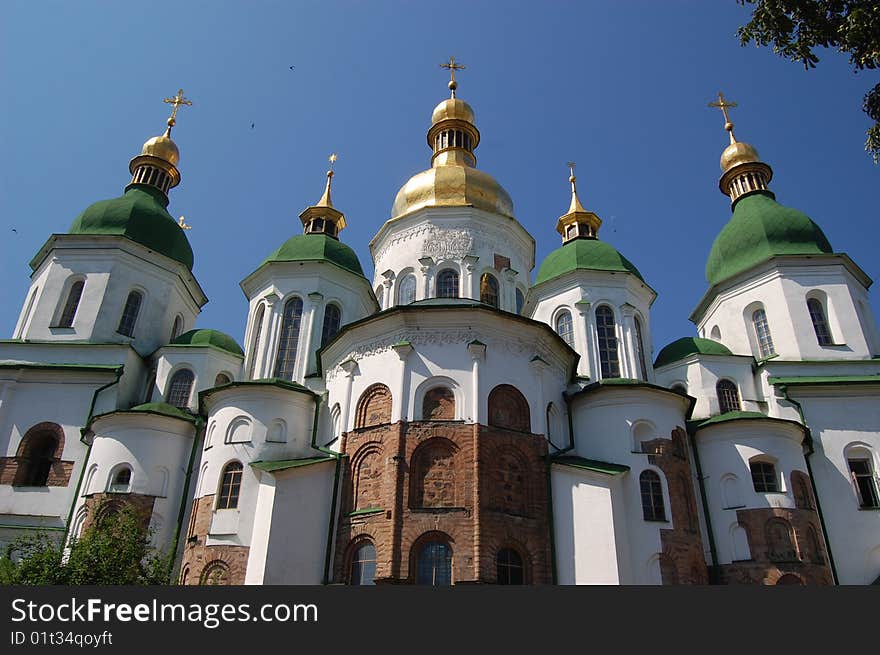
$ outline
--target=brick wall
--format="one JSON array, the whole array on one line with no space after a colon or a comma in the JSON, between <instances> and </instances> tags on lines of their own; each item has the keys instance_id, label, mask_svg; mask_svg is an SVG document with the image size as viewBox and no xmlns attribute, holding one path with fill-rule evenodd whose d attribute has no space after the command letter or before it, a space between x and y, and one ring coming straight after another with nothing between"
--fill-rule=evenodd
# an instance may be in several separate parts
<instances>
[{"instance_id":1,"label":"brick wall","mask_svg":"<svg viewBox=\"0 0 880 655\"><path fill-rule=\"evenodd\" d=\"M141 527L146 532L151 521L155 497L150 495L126 493L101 493L87 495L84 505L86 509L86 515L81 528L85 530L94 525L96 521L101 517L128 507L132 508L140 515Z\"/></svg>"},{"instance_id":2,"label":"brick wall","mask_svg":"<svg viewBox=\"0 0 880 655\"><path fill-rule=\"evenodd\" d=\"M344 473L334 572L336 582L347 582L352 550L365 540L372 542L377 552L376 583L413 583L415 574L417 552L423 543L435 538L447 542L453 552L453 581L457 583L495 583L497 574L495 556L501 548L514 548L524 560L527 583L551 583L549 507L545 462L546 442L541 436L472 424L424 421L365 428L343 435L342 451L350 455ZM361 489L370 488L372 509L364 506ZM366 485L362 479L366 457L370 457ZM355 510L371 512L350 515Z\"/></svg>"},{"instance_id":3,"label":"brick wall","mask_svg":"<svg viewBox=\"0 0 880 655\"><path fill-rule=\"evenodd\" d=\"M179 583L188 585L215 584L242 585L245 579L249 550L248 546L219 545L205 546L211 523L215 498L213 494L196 499L193 504L181 565Z\"/></svg>"},{"instance_id":4,"label":"brick wall","mask_svg":"<svg viewBox=\"0 0 880 655\"><path fill-rule=\"evenodd\" d=\"M54 460L51 466L47 482L45 486L68 486L75 462L66 460ZM13 485L17 473L20 461L18 457L0 457L0 484Z\"/></svg>"}]
</instances>

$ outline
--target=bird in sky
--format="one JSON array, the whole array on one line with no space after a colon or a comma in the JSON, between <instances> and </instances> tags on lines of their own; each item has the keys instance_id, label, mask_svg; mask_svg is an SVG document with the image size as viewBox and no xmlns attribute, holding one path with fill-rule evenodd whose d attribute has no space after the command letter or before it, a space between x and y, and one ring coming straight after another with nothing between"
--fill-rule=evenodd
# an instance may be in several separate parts
<instances>
[{"instance_id":1,"label":"bird in sky","mask_svg":"<svg viewBox=\"0 0 880 655\"><path fill-rule=\"evenodd\" d=\"M251 126L252 129L254 129L255 125L255 123L252 123Z\"/></svg>"},{"instance_id":2,"label":"bird in sky","mask_svg":"<svg viewBox=\"0 0 880 655\"><path fill-rule=\"evenodd\" d=\"M294 66L290 66L289 68L290 70L294 70L295 67Z\"/></svg>"}]
</instances>

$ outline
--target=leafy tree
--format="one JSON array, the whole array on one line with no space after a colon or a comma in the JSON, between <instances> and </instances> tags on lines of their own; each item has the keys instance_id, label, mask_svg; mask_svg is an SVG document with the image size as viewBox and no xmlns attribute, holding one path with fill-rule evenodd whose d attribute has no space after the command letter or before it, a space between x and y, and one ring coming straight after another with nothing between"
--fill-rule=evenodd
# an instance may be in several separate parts
<instances>
[{"instance_id":1,"label":"leafy tree","mask_svg":"<svg viewBox=\"0 0 880 655\"><path fill-rule=\"evenodd\" d=\"M11 544L0 561L0 584L43 585L150 585L170 583L173 564L172 556L157 551L150 543L150 533L144 529L142 514L129 506L115 512L109 513L84 531L80 538L71 540L66 548L56 539L44 533L20 538ZM97 516L103 515L99 508Z\"/></svg>"},{"instance_id":2,"label":"leafy tree","mask_svg":"<svg viewBox=\"0 0 880 655\"><path fill-rule=\"evenodd\" d=\"M742 5L755 5L751 21L738 29L742 46L754 41L758 45L765 46L772 43L775 52L785 58L803 63L806 69L815 67L819 60L814 51L816 47L834 48L849 55L855 71L880 68L880 4L875 0L736 0ZM880 162L880 82L864 96L863 110L874 123L868 130L865 148L873 157L875 163Z\"/></svg>"}]
</instances>

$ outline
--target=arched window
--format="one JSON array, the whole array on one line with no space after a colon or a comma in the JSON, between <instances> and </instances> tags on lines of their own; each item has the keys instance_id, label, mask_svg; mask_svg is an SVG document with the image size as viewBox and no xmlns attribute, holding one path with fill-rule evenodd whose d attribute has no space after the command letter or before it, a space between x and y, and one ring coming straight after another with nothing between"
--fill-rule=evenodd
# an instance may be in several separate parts
<instances>
[{"instance_id":1,"label":"arched window","mask_svg":"<svg viewBox=\"0 0 880 655\"><path fill-rule=\"evenodd\" d=\"M215 387L231 383L231 379L230 376L224 373L219 373L215 378L214 385Z\"/></svg>"},{"instance_id":2,"label":"arched window","mask_svg":"<svg viewBox=\"0 0 880 655\"><path fill-rule=\"evenodd\" d=\"M520 585L524 584L524 568L522 559L518 552L510 548L506 548L498 551L496 558L497 584L504 585Z\"/></svg>"},{"instance_id":3,"label":"arched window","mask_svg":"<svg viewBox=\"0 0 880 655\"><path fill-rule=\"evenodd\" d=\"M436 387L426 392L423 400L422 415L422 420L453 420L455 417L455 400L453 391L447 387Z\"/></svg>"},{"instance_id":4,"label":"arched window","mask_svg":"<svg viewBox=\"0 0 880 655\"><path fill-rule=\"evenodd\" d=\"M75 316L81 297L84 286L84 280L76 280L70 288L67 299L62 312L59 318L57 327L66 328L72 327Z\"/></svg>"},{"instance_id":5,"label":"arched window","mask_svg":"<svg viewBox=\"0 0 880 655\"><path fill-rule=\"evenodd\" d=\"M525 299L522 291L518 287L515 292L516 312L518 314L522 314L524 306Z\"/></svg>"},{"instance_id":6,"label":"arched window","mask_svg":"<svg viewBox=\"0 0 880 655\"><path fill-rule=\"evenodd\" d=\"M328 343L339 331L341 322L341 310L336 304L328 304L325 308L321 342L322 347Z\"/></svg>"},{"instance_id":7,"label":"arched window","mask_svg":"<svg viewBox=\"0 0 880 655\"><path fill-rule=\"evenodd\" d=\"M117 330L118 333L129 337L133 337L136 323L141 306L143 297L141 293L137 291L131 291L127 298Z\"/></svg>"},{"instance_id":8,"label":"arched window","mask_svg":"<svg viewBox=\"0 0 880 655\"><path fill-rule=\"evenodd\" d=\"M719 405L719 410L722 414L733 411L739 411L741 407L736 385L729 380L724 379L717 381L716 389Z\"/></svg>"},{"instance_id":9,"label":"arched window","mask_svg":"<svg viewBox=\"0 0 880 655\"><path fill-rule=\"evenodd\" d=\"M214 560L205 566L199 580L199 585L226 585L230 584L229 566L224 562L220 560Z\"/></svg>"},{"instance_id":10,"label":"arched window","mask_svg":"<svg viewBox=\"0 0 880 655\"><path fill-rule=\"evenodd\" d=\"M828 346L833 344L824 309L821 301L816 298L811 298L807 300L807 305L809 313L818 342L819 346Z\"/></svg>"},{"instance_id":11,"label":"arched window","mask_svg":"<svg viewBox=\"0 0 880 655\"><path fill-rule=\"evenodd\" d=\"M777 517L769 519L765 527L765 535L768 548L768 556L771 561L793 561L798 559L798 552L794 532L790 523L784 519Z\"/></svg>"},{"instance_id":12,"label":"arched window","mask_svg":"<svg viewBox=\"0 0 880 655\"><path fill-rule=\"evenodd\" d=\"M773 493L778 492L777 476L775 466L772 462L761 460L752 460L750 463L750 470L753 482L754 490L759 493Z\"/></svg>"},{"instance_id":13,"label":"arched window","mask_svg":"<svg viewBox=\"0 0 880 655\"><path fill-rule=\"evenodd\" d=\"M644 520L653 521L666 521L665 514L662 486L659 476L655 471L647 470L642 472L639 478Z\"/></svg>"},{"instance_id":14,"label":"arched window","mask_svg":"<svg viewBox=\"0 0 880 655\"><path fill-rule=\"evenodd\" d=\"M172 341L177 338L181 334L182 330L182 318L178 315L174 320L172 328L170 340Z\"/></svg>"},{"instance_id":15,"label":"arched window","mask_svg":"<svg viewBox=\"0 0 880 655\"><path fill-rule=\"evenodd\" d=\"M353 505L355 510L378 508L382 506L382 481L385 461L380 447L373 444L364 447L358 451L352 461L353 481Z\"/></svg>"},{"instance_id":16,"label":"arched window","mask_svg":"<svg viewBox=\"0 0 880 655\"><path fill-rule=\"evenodd\" d=\"M775 350L769 328L765 311L761 308L753 312L752 317L752 321L758 346L759 352L761 358L766 358L775 354Z\"/></svg>"},{"instance_id":17,"label":"arched window","mask_svg":"<svg viewBox=\"0 0 880 655\"><path fill-rule=\"evenodd\" d=\"M878 496L877 481L869 451L865 449L859 449L848 453L848 464L852 481L856 491L860 507L865 508L880 508L880 494Z\"/></svg>"},{"instance_id":18,"label":"arched window","mask_svg":"<svg viewBox=\"0 0 880 655\"><path fill-rule=\"evenodd\" d=\"M222 474L220 492L218 498L217 509L237 509L242 478L243 468L242 464L238 462L230 462L224 469Z\"/></svg>"},{"instance_id":19,"label":"arched window","mask_svg":"<svg viewBox=\"0 0 880 655\"><path fill-rule=\"evenodd\" d=\"M480 302L499 308L499 285L497 279L492 275L488 273L484 273L481 277L480 282Z\"/></svg>"},{"instance_id":20,"label":"arched window","mask_svg":"<svg viewBox=\"0 0 880 655\"><path fill-rule=\"evenodd\" d=\"M617 340L615 326L614 314L610 307L603 305L596 309L597 332L601 372L601 378L615 378L620 376Z\"/></svg>"},{"instance_id":21,"label":"arched window","mask_svg":"<svg viewBox=\"0 0 880 655\"><path fill-rule=\"evenodd\" d=\"M641 379L647 381L648 377L647 372L647 366L645 356L643 336L641 323L638 317L634 317L634 321L635 335L634 333L635 343L634 345L636 353L636 358L639 365Z\"/></svg>"},{"instance_id":22,"label":"arched window","mask_svg":"<svg viewBox=\"0 0 880 655\"><path fill-rule=\"evenodd\" d=\"M671 391L684 395L688 394L687 393L687 388L683 384L677 383L678 384L673 384L670 388Z\"/></svg>"},{"instance_id":23,"label":"arched window","mask_svg":"<svg viewBox=\"0 0 880 655\"><path fill-rule=\"evenodd\" d=\"M411 274L407 274L400 280L398 288L398 304L409 304L415 301L416 295L416 281L415 276Z\"/></svg>"},{"instance_id":24,"label":"arched window","mask_svg":"<svg viewBox=\"0 0 880 655\"><path fill-rule=\"evenodd\" d=\"M166 395L166 402L174 407L185 408L189 405L193 382L194 382L194 375L192 371L188 369L180 369L171 378Z\"/></svg>"},{"instance_id":25,"label":"arched window","mask_svg":"<svg viewBox=\"0 0 880 655\"><path fill-rule=\"evenodd\" d=\"M457 272L451 269L443 269L437 276L437 298L459 298L459 276Z\"/></svg>"},{"instance_id":26,"label":"arched window","mask_svg":"<svg viewBox=\"0 0 880 655\"><path fill-rule=\"evenodd\" d=\"M352 556L349 578L349 584L358 586L365 585L374 585L376 569L376 553L375 548L372 543L366 542L356 548Z\"/></svg>"},{"instance_id":27,"label":"arched window","mask_svg":"<svg viewBox=\"0 0 880 655\"><path fill-rule=\"evenodd\" d=\"M355 415L355 428L361 428L390 423L392 398L391 393L387 386L379 383L367 388L359 399Z\"/></svg>"},{"instance_id":28,"label":"arched window","mask_svg":"<svg viewBox=\"0 0 880 655\"><path fill-rule=\"evenodd\" d=\"M248 368L248 378L253 379L256 368L256 364L259 354L259 350L265 310L265 305L261 304L257 312L254 324L254 334L252 341L251 355Z\"/></svg>"},{"instance_id":29,"label":"arched window","mask_svg":"<svg viewBox=\"0 0 880 655\"><path fill-rule=\"evenodd\" d=\"M567 309L558 314L555 324L556 331L559 335L570 347L574 348L573 323L571 313Z\"/></svg>"},{"instance_id":30,"label":"arched window","mask_svg":"<svg viewBox=\"0 0 880 655\"><path fill-rule=\"evenodd\" d=\"M531 430L530 414L528 402L519 390L510 385L498 385L490 392L488 400L488 421L491 426L526 432Z\"/></svg>"},{"instance_id":31,"label":"arched window","mask_svg":"<svg viewBox=\"0 0 880 655\"><path fill-rule=\"evenodd\" d=\"M130 489L132 473L131 468L127 466L123 466L116 470L113 476L110 484L109 491L113 493L128 493Z\"/></svg>"},{"instance_id":32,"label":"arched window","mask_svg":"<svg viewBox=\"0 0 880 655\"><path fill-rule=\"evenodd\" d=\"M431 541L423 545L419 550L416 583L420 585L443 586L449 586L452 582L452 551L448 544L437 541Z\"/></svg>"},{"instance_id":33,"label":"arched window","mask_svg":"<svg viewBox=\"0 0 880 655\"><path fill-rule=\"evenodd\" d=\"M276 358L274 376L286 380L292 380L295 366L303 304L301 298L295 297L290 299L285 303L277 353Z\"/></svg>"},{"instance_id":34,"label":"arched window","mask_svg":"<svg viewBox=\"0 0 880 655\"><path fill-rule=\"evenodd\" d=\"M14 486L38 487L47 486L53 463L57 460L55 456L60 455L60 427L51 428L46 424L29 429L19 446L16 458L17 466L13 482Z\"/></svg>"}]
</instances>

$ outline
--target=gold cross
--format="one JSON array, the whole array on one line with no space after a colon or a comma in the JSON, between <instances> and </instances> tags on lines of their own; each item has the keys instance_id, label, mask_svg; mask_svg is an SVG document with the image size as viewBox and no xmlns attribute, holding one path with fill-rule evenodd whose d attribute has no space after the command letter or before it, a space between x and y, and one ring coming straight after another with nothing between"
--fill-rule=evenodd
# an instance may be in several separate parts
<instances>
[{"instance_id":1,"label":"gold cross","mask_svg":"<svg viewBox=\"0 0 880 655\"><path fill-rule=\"evenodd\" d=\"M454 75L456 70L463 70L466 68L463 64L456 63L454 56L450 56L449 62L440 64L440 67L446 68L450 70L451 78L451 83L455 83L455 77Z\"/></svg>"},{"instance_id":2,"label":"gold cross","mask_svg":"<svg viewBox=\"0 0 880 655\"><path fill-rule=\"evenodd\" d=\"M332 172L332 170L334 165L338 158L338 157L337 153L332 153L328 158L329 163L330 161L330 168Z\"/></svg>"},{"instance_id":3,"label":"gold cross","mask_svg":"<svg viewBox=\"0 0 880 655\"><path fill-rule=\"evenodd\" d=\"M728 108L738 107L737 103L732 101L728 101L724 98L723 94L720 90L718 93L718 101L709 103L709 107L719 108L723 113L725 121L725 129L732 130L732 124L728 112ZM730 128L726 127L729 123Z\"/></svg>"},{"instance_id":4,"label":"gold cross","mask_svg":"<svg viewBox=\"0 0 880 655\"><path fill-rule=\"evenodd\" d=\"M193 103L189 100L183 97L183 89L179 89L177 95L173 98L165 98L163 102L174 105L171 115L168 120L169 124L172 125L176 122L176 113L181 105L192 106Z\"/></svg>"},{"instance_id":5,"label":"gold cross","mask_svg":"<svg viewBox=\"0 0 880 655\"><path fill-rule=\"evenodd\" d=\"M574 178L574 170L576 166L575 162L570 161L566 163L568 164L567 165L570 169L570 176Z\"/></svg>"}]
</instances>

